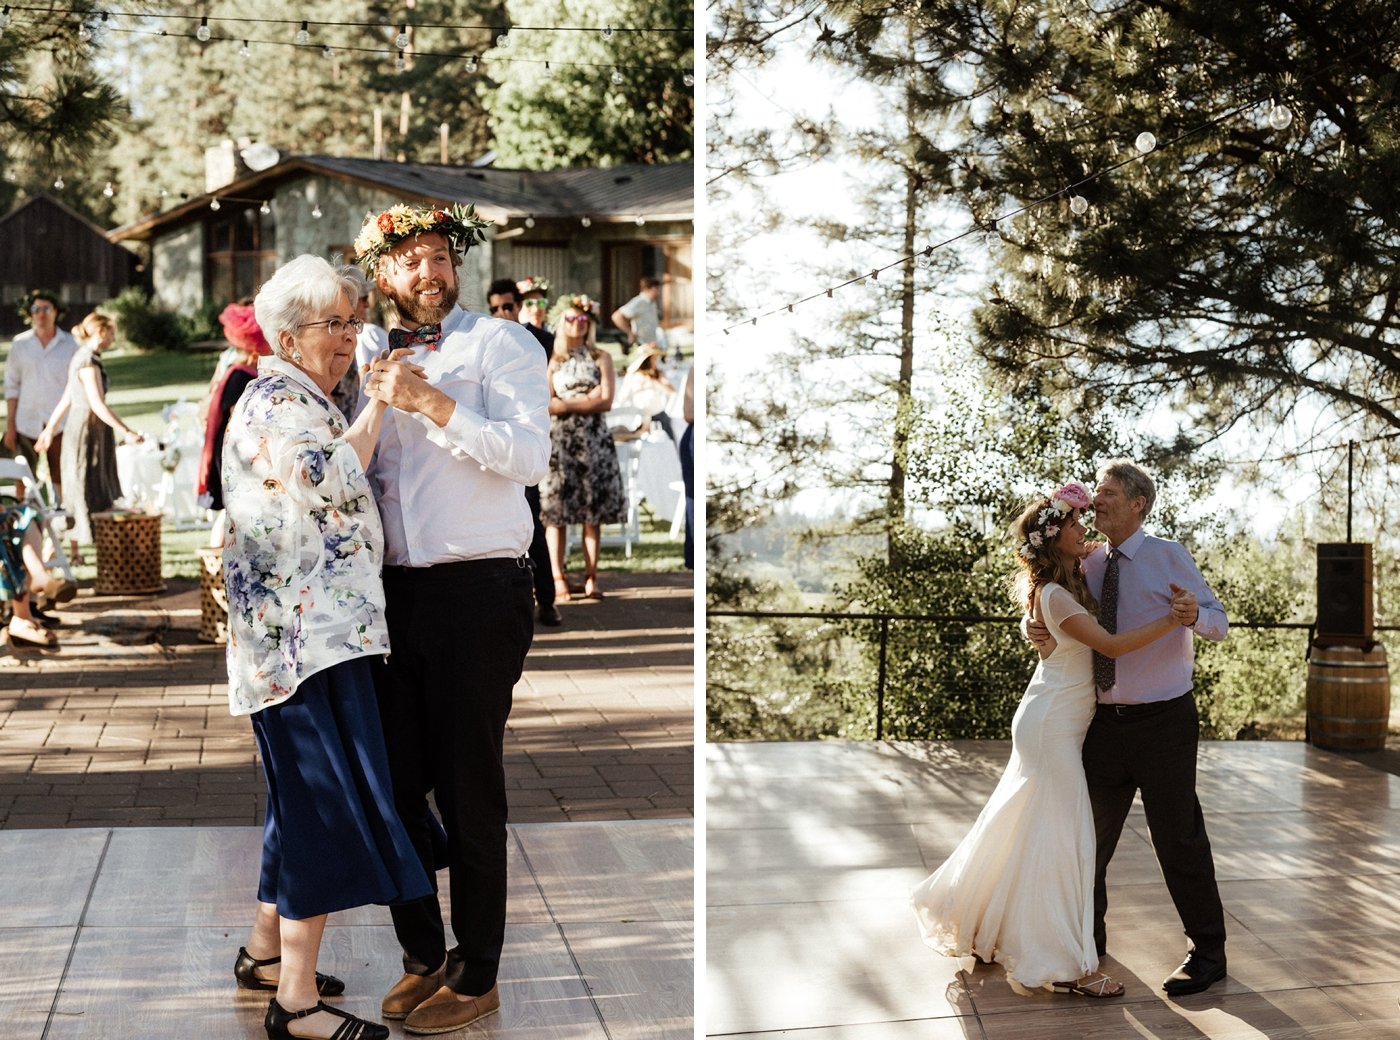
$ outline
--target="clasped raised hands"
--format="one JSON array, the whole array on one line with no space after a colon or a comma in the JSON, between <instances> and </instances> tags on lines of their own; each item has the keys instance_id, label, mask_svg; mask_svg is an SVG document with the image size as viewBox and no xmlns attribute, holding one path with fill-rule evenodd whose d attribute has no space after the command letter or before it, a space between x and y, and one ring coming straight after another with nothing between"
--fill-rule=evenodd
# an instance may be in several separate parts
<instances>
[{"instance_id":1,"label":"clasped raised hands","mask_svg":"<svg viewBox=\"0 0 1400 1040\"><path fill-rule=\"evenodd\" d=\"M407 412L421 411L429 398L431 387L425 377L425 368L401 359L413 351L405 347L397 350L383 352L370 363L362 367L361 374L362 387L367 398Z\"/></svg>"},{"instance_id":2,"label":"clasped raised hands","mask_svg":"<svg viewBox=\"0 0 1400 1040\"><path fill-rule=\"evenodd\" d=\"M1172 617L1180 624L1188 627L1194 624L1197 619L1199 611L1196 596L1192 592L1173 583L1168 583L1172 593L1170 606Z\"/></svg>"}]
</instances>

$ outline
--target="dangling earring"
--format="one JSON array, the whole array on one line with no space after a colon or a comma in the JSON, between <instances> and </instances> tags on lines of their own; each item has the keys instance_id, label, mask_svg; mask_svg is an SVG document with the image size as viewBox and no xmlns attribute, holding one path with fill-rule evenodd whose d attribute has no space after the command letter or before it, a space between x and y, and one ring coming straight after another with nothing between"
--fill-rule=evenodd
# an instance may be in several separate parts
<instances>
[{"instance_id":1,"label":"dangling earring","mask_svg":"<svg viewBox=\"0 0 1400 1040\"><path fill-rule=\"evenodd\" d=\"M300 363L303 359L301 352L297 351L293 351L291 357L292 360L297 363Z\"/></svg>"}]
</instances>

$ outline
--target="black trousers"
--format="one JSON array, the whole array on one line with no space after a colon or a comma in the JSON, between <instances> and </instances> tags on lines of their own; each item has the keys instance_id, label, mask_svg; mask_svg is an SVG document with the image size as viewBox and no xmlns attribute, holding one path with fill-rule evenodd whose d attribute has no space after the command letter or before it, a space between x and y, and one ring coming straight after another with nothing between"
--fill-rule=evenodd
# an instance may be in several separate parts
<instances>
[{"instance_id":1,"label":"black trousers","mask_svg":"<svg viewBox=\"0 0 1400 1040\"><path fill-rule=\"evenodd\" d=\"M390 908L407 973L429 974L447 959L446 983L459 993L479 996L494 986L504 940L507 886L507 803L502 755L506 722L533 633L532 582L528 562L524 558L455 562L423 568L386 567L384 578L392 653L375 674L396 807L436 890L434 832L427 797L431 791L447 835L452 924L456 945L448 952L438 895Z\"/></svg>"},{"instance_id":2,"label":"black trousers","mask_svg":"<svg viewBox=\"0 0 1400 1040\"><path fill-rule=\"evenodd\" d=\"M534 592L537 605L542 608L554 606L556 593L544 527L541 521L541 507L539 486L526 486L525 495L533 520L533 531L529 554L534 570Z\"/></svg>"},{"instance_id":3,"label":"black trousers","mask_svg":"<svg viewBox=\"0 0 1400 1040\"><path fill-rule=\"evenodd\" d=\"M1208 958L1223 958L1225 939L1224 915L1218 891L1210 845L1195 785L1199 724L1194 698L1189 693L1171 700L1142 706L1125 706L1121 712L1111 705L1099 704L1084 741L1083 760L1095 824L1097 849L1094 891L1094 935L1099 950L1106 948L1107 872L1136 792L1140 791L1151 838L1165 882L1192 947Z\"/></svg>"}]
</instances>

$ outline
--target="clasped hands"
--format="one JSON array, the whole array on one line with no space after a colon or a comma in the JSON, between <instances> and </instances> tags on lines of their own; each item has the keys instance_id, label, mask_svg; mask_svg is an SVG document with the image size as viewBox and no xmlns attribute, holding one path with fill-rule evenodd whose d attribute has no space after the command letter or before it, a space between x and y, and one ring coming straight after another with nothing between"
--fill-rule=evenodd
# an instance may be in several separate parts
<instances>
[{"instance_id":1,"label":"clasped hands","mask_svg":"<svg viewBox=\"0 0 1400 1040\"><path fill-rule=\"evenodd\" d=\"M385 351L361 368L361 381L366 397L406 412L421 411L432 389L425 376L425 370L422 366L401 359L413 352L408 347L390 351Z\"/></svg>"}]
</instances>

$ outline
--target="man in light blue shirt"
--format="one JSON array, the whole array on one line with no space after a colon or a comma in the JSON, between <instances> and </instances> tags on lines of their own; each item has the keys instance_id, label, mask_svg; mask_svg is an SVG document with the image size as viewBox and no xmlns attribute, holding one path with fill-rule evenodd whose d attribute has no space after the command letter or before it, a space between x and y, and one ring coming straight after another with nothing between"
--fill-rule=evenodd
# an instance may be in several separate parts
<instances>
[{"instance_id":1,"label":"man in light blue shirt","mask_svg":"<svg viewBox=\"0 0 1400 1040\"><path fill-rule=\"evenodd\" d=\"M1192 633L1218 642L1227 636L1227 616L1184 545L1146 534L1141 525L1154 504L1156 492L1152 478L1132 460L1114 458L1099 468L1094 500L1094 524L1110 545L1096 549L1082 564L1090 590L1100 603L1100 621L1111 631L1127 631L1171 609L1182 626L1178 631L1117 659L1111 683L1098 689L1098 707L1085 739L1083 757L1095 823L1097 846L1094 899L1096 944L1101 957L1105 953L1106 871L1136 793L1140 793L1161 870L1189 941L1188 957L1162 986L1172 996L1202 991L1225 976L1225 926L1208 836L1194 785L1199 727L1192 687L1194 652ZM1116 625L1111 627L1103 594L1111 553L1117 556ZM1188 591L1173 602L1169 589L1174 585Z\"/></svg>"}]
</instances>

